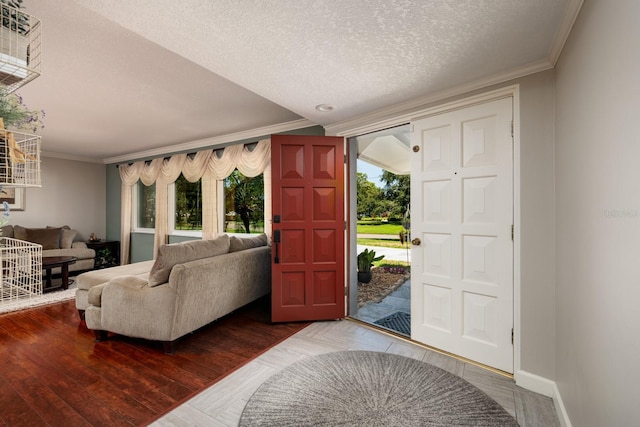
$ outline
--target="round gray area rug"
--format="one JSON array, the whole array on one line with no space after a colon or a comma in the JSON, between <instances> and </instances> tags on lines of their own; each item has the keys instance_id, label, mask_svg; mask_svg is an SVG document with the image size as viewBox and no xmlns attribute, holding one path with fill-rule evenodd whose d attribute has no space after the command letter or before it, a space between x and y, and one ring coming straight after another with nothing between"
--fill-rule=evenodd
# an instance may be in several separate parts
<instances>
[{"instance_id":1,"label":"round gray area rug","mask_svg":"<svg viewBox=\"0 0 640 427\"><path fill-rule=\"evenodd\" d=\"M274 375L258 388L244 408L239 425L243 427L252 426L385 426L518 426L516 420L486 394L466 381L435 366L413 359L392 354L364 351L346 351L321 355L302 360Z\"/></svg>"}]
</instances>

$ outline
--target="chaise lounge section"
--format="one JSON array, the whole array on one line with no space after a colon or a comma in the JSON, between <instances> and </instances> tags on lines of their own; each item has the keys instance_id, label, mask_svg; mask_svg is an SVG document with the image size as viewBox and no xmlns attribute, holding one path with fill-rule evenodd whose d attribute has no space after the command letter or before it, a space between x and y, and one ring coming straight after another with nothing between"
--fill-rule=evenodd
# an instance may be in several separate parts
<instances>
[{"instance_id":1,"label":"chaise lounge section","mask_svg":"<svg viewBox=\"0 0 640 427\"><path fill-rule=\"evenodd\" d=\"M123 276L136 276L147 280L150 272L155 260L150 260L103 269L95 270L83 273L76 277L75 282L77 287L76 296L76 306L81 320L85 320L85 312L89 305L88 298L90 289L96 286L105 284L112 279Z\"/></svg>"},{"instance_id":2,"label":"chaise lounge section","mask_svg":"<svg viewBox=\"0 0 640 427\"><path fill-rule=\"evenodd\" d=\"M102 270L103 274L108 273L115 274L105 283L97 284L82 292L87 292L87 306L84 314L87 327L94 330L98 342L107 338L109 332L137 338L159 341L163 343L165 353L174 353L176 341L181 337L271 292L271 252L265 235L247 238L231 237L225 234L213 240L200 240L162 246L148 273L121 275L115 270L125 266ZM76 305L81 308L82 294L79 288Z\"/></svg>"}]
</instances>

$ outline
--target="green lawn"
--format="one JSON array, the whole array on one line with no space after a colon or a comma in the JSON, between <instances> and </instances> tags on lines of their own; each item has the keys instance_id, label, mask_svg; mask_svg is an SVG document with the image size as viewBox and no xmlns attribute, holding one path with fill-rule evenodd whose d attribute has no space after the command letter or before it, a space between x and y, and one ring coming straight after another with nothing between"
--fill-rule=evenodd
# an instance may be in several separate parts
<instances>
[{"instance_id":1,"label":"green lawn","mask_svg":"<svg viewBox=\"0 0 640 427\"><path fill-rule=\"evenodd\" d=\"M376 234L393 235L398 236L402 229L402 225L395 223L366 224L363 224L359 221L357 225L357 234Z\"/></svg>"}]
</instances>

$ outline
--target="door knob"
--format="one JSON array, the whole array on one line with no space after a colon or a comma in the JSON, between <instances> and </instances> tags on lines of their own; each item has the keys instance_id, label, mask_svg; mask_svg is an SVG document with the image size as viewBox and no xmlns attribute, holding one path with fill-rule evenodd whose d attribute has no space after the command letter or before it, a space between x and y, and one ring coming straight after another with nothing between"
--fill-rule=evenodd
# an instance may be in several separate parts
<instances>
[{"instance_id":1,"label":"door knob","mask_svg":"<svg viewBox=\"0 0 640 427\"><path fill-rule=\"evenodd\" d=\"M411 243L416 246L419 246L421 244L421 240L419 238L416 238L412 239Z\"/></svg>"}]
</instances>

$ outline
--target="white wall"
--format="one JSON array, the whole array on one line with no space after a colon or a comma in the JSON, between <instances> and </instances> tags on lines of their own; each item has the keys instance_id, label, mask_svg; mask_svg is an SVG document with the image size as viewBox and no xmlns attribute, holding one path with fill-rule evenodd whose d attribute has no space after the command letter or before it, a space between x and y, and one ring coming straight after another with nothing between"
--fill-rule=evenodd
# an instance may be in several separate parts
<instances>
[{"instance_id":1,"label":"white wall","mask_svg":"<svg viewBox=\"0 0 640 427\"><path fill-rule=\"evenodd\" d=\"M556 179L557 199L557 323L556 380L572 424L579 427L638 425L640 394L640 142L638 127L640 115L640 2L636 0L594 1L585 2L558 64L556 74Z\"/></svg>"},{"instance_id":2,"label":"white wall","mask_svg":"<svg viewBox=\"0 0 640 427\"><path fill-rule=\"evenodd\" d=\"M25 211L12 211L9 223L28 227L38 227L67 225L81 232L83 238L87 238L91 232L95 232L98 236L104 237L106 226L105 214L106 210L106 166L101 164L80 162L47 157L43 157L41 165L42 188L26 188Z\"/></svg>"}]
</instances>

